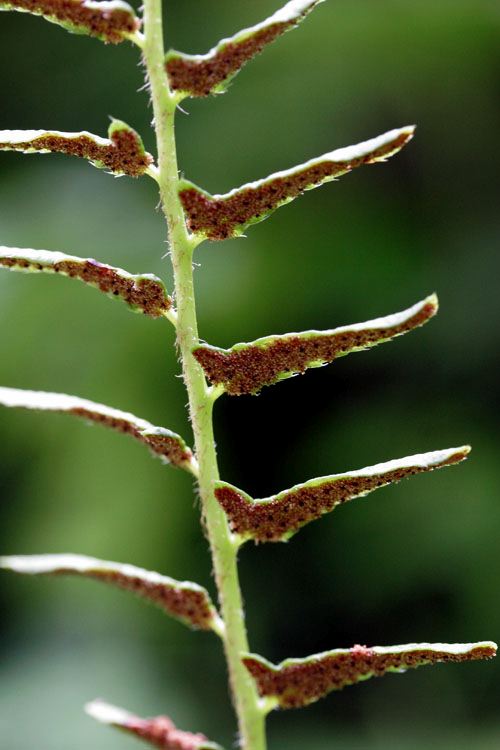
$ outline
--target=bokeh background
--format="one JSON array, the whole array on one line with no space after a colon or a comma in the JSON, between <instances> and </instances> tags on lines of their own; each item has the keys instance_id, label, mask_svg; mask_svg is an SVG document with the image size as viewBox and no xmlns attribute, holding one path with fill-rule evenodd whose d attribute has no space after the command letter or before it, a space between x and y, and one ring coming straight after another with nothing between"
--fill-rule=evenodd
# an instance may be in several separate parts
<instances>
[{"instance_id":1,"label":"bokeh background","mask_svg":"<svg viewBox=\"0 0 500 750\"><path fill-rule=\"evenodd\" d=\"M186 176L216 193L411 121L419 124L416 140L386 165L364 169L307 195L251 230L246 239L202 246L196 254L201 336L221 347L276 332L333 327L401 310L437 289L442 312L429 326L397 341L266 389L259 398L220 399L215 412L222 476L259 498L307 479L418 452L471 442L475 450L466 465L412 480L356 501L306 528L289 545L245 546L240 559L252 649L275 661L341 646L429 641L465 641L500 638L500 529L498 437L499 257L500 7L497 0L331 0L244 70L225 97L186 102L178 121L180 161ZM203 732L230 748L236 737L219 643L210 634L194 634L130 596L87 582L4 577L1 582L0 745L7 750L125 750L137 743L91 722L80 707L96 695L144 715L168 712L180 727ZM64 417L4 410L0 420L1 553L71 552L129 562L213 588L207 548L188 476L163 466L132 440ZM190 436L172 330L67 279L2 273L0 277L1 384L69 392L122 408ZM500 745L500 664L481 663L431 668L350 688L302 711L270 716L270 749L345 750L492 750ZM154 182L115 179L81 162L58 156L4 155L0 159L0 244L60 250L171 278ZM24 14L0 16L0 128L88 129L105 136L109 114L125 120L141 132L150 151L154 149L144 77L133 46L108 47ZM168 3L167 43L189 52L204 52L222 37L264 18L279 6L278 0L188 0Z\"/></svg>"}]
</instances>

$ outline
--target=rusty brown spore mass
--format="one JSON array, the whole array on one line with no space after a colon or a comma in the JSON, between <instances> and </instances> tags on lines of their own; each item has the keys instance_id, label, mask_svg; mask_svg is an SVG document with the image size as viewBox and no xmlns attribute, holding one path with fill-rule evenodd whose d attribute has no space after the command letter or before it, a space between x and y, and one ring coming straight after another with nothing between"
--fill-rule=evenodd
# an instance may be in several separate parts
<instances>
[{"instance_id":1,"label":"rusty brown spore mass","mask_svg":"<svg viewBox=\"0 0 500 750\"><path fill-rule=\"evenodd\" d=\"M60 569L53 575L62 576L73 575L87 578L113 585L125 591L131 592L143 599L155 604L171 616L181 619L197 629L208 630L212 628L214 612L205 591L177 585L150 581L138 576L125 575L119 571L103 570L91 570L83 572L69 568L67 569Z\"/></svg>"},{"instance_id":2,"label":"rusty brown spore mass","mask_svg":"<svg viewBox=\"0 0 500 750\"><path fill-rule=\"evenodd\" d=\"M256 394L265 386L275 383L285 374L304 373L311 362L329 363L354 349L363 348L405 333L423 324L436 313L436 305L430 302L420 309L417 313L400 324L392 327L361 330L349 330L329 334L305 336L297 335L278 336L267 345L263 346L255 345L225 351L202 345L193 350L194 356L202 367L211 383L215 385L222 384L229 395Z\"/></svg>"},{"instance_id":3,"label":"rusty brown spore mass","mask_svg":"<svg viewBox=\"0 0 500 750\"><path fill-rule=\"evenodd\" d=\"M410 133L404 132L392 141L364 156L347 162L324 161L282 176L273 178L256 186L244 188L226 197L215 198L191 186L181 189L179 194L187 219L188 226L191 232L202 234L209 240L223 240L234 236L250 224L262 218L281 205L293 199L309 188L319 185L327 179L347 173L360 166L378 161L404 146L412 137Z\"/></svg>"},{"instance_id":4,"label":"rusty brown spore mass","mask_svg":"<svg viewBox=\"0 0 500 750\"><path fill-rule=\"evenodd\" d=\"M107 294L113 294L124 299L126 303L141 310L152 318L159 318L172 307L172 303L161 283L152 279L145 278L141 279L125 278L110 267L93 260L88 260L81 264L73 261L63 261L54 264L54 271L66 274L72 277L77 277L89 284L95 284L103 292Z\"/></svg>"},{"instance_id":5,"label":"rusty brown spore mass","mask_svg":"<svg viewBox=\"0 0 500 750\"><path fill-rule=\"evenodd\" d=\"M215 496L227 515L232 532L244 538L252 538L256 542L276 542L285 541L303 526L329 512L339 505L384 486L414 475L461 462L468 454L464 451L459 451L440 463L429 466L410 466L368 476L343 476L300 486L263 501L248 499L235 488L229 485L221 485L215 489Z\"/></svg>"},{"instance_id":6,"label":"rusty brown spore mass","mask_svg":"<svg viewBox=\"0 0 500 750\"><path fill-rule=\"evenodd\" d=\"M318 700L332 691L339 690L372 676L382 676L389 671L413 668L423 665L441 662L458 662L491 658L496 654L489 646L478 647L470 653L456 654L424 648L406 652L378 653L372 649L358 646L345 653L327 654L322 658L314 658L279 668L272 668L260 660L248 656L242 660L255 680L261 696L277 696L281 708L300 708Z\"/></svg>"},{"instance_id":7,"label":"rusty brown spore mass","mask_svg":"<svg viewBox=\"0 0 500 750\"><path fill-rule=\"evenodd\" d=\"M193 456L191 451L183 445L181 440L173 434L156 434L148 433L136 426L133 422L122 419L80 407L75 407L66 412L93 422L98 423L122 433L130 435L149 447L152 452L176 466L183 467L191 463Z\"/></svg>"},{"instance_id":8,"label":"rusty brown spore mass","mask_svg":"<svg viewBox=\"0 0 500 750\"><path fill-rule=\"evenodd\" d=\"M91 7L87 6L83 0L9 0L8 7L27 11L36 14L51 17L64 24L70 24L77 28L86 30L89 35L99 38L106 42L117 44L123 41L127 35L135 33L140 27L140 20L134 16L132 12L123 8L101 8L97 3Z\"/></svg>"},{"instance_id":9,"label":"rusty brown spore mass","mask_svg":"<svg viewBox=\"0 0 500 750\"><path fill-rule=\"evenodd\" d=\"M199 59L192 59L187 56L173 53L171 57L167 57L166 66L171 90L185 92L194 97L206 97L213 93L215 89L234 75L248 62L279 36L296 24L296 20L285 23L274 23L239 41L230 42L224 45L212 56Z\"/></svg>"},{"instance_id":10,"label":"rusty brown spore mass","mask_svg":"<svg viewBox=\"0 0 500 750\"><path fill-rule=\"evenodd\" d=\"M152 156L144 151L140 140L135 132L131 130L119 129L112 134L109 144L102 144L97 142L91 137L84 134L74 137L67 137L63 135L51 134L40 136L30 141L8 144L10 149L20 151L47 151L66 154L90 160L100 166L118 174L126 174L133 177L140 177L153 162Z\"/></svg>"},{"instance_id":11,"label":"rusty brown spore mass","mask_svg":"<svg viewBox=\"0 0 500 750\"><path fill-rule=\"evenodd\" d=\"M136 736L163 750L200 750L206 746L208 742L207 738L203 734L197 733L195 734L177 729L172 721L167 716L160 716L150 719L141 719L137 717L131 717L122 725L124 729Z\"/></svg>"},{"instance_id":12,"label":"rusty brown spore mass","mask_svg":"<svg viewBox=\"0 0 500 750\"><path fill-rule=\"evenodd\" d=\"M171 300L166 294L162 284L154 279L142 278L137 279L124 277L119 274L113 268L90 259L81 263L70 261L63 261L55 263L53 267L55 272L59 272L72 277L77 277L87 283L97 286L102 292L121 297L130 306L141 309L147 315L154 318L160 317L171 308Z\"/></svg>"},{"instance_id":13,"label":"rusty brown spore mass","mask_svg":"<svg viewBox=\"0 0 500 750\"><path fill-rule=\"evenodd\" d=\"M84 282L97 287L104 293L121 297L126 303L153 318L158 318L170 309L172 304L161 282L154 279L144 278L137 278L121 275L117 269L90 259L78 261L74 260L59 261L52 263L43 263L13 256L9 257L0 256L0 265L9 268L19 268L28 270L53 272L80 279Z\"/></svg>"}]
</instances>

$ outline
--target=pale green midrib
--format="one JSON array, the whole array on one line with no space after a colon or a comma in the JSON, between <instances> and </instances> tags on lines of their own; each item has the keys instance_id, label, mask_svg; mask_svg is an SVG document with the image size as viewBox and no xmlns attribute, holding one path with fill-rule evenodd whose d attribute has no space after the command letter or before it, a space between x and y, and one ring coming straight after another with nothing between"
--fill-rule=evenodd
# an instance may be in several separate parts
<instances>
[{"instance_id":1,"label":"pale green midrib","mask_svg":"<svg viewBox=\"0 0 500 750\"><path fill-rule=\"evenodd\" d=\"M169 231L170 250L173 264L177 309L177 339L181 355L185 383L188 392L190 412L199 467L199 484L205 522L210 544L222 615L225 625L224 643L234 704L237 712L242 750L266 750L265 717L259 706L256 690L252 680L242 663L240 655L249 651L244 619L235 548L232 544L226 519L213 494L213 482L219 478L212 421L213 400L208 391L202 370L191 353L194 346L199 343L193 282L192 259L193 246L188 235L178 194L178 172L174 125L176 101L168 90L165 68L161 0L144 0L144 57L150 82L157 140L160 193Z\"/></svg>"}]
</instances>

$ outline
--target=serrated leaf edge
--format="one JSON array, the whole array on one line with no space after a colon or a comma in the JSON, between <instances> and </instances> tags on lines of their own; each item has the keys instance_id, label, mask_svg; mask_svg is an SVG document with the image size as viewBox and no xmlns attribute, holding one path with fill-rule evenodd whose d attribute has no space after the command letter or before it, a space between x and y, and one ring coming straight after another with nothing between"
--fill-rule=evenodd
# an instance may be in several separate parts
<instances>
[{"instance_id":1,"label":"serrated leaf edge","mask_svg":"<svg viewBox=\"0 0 500 750\"><path fill-rule=\"evenodd\" d=\"M174 745L160 745L157 739L148 737L143 734L139 734L140 730L147 731L147 725L160 721L166 721L171 728L182 736L183 735L193 738L196 744L189 744L178 745L179 750L181 746L187 750L223 750L220 746L207 740L202 735L198 735L200 739L196 742L197 735L192 735L176 729L170 719L166 717L158 717L148 720L141 719L135 715L123 709L100 700L95 700L85 705L85 710L87 714L99 722L136 735L141 737L145 742L151 742L158 747L162 747L166 750L174 750Z\"/></svg>"},{"instance_id":2,"label":"serrated leaf edge","mask_svg":"<svg viewBox=\"0 0 500 750\"><path fill-rule=\"evenodd\" d=\"M242 654L242 661L256 683L258 689L267 711L277 708L300 708L317 701L331 692L389 672L400 672L410 668L447 661L462 661L491 658L496 656L497 644L490 641L472 643L415 643L384 647L356 646L350 649L335 649L299 659L286 659L277 666L258 654ZM385 667L381 658L377 665L377 657L395 657L396 663ZM356 661L360 667L367 667L365 672L356 674ZM278 686L272 687L273 677L280 681ZM343 679L341 672L343 665L346 673ZM328 666L332 667L332 675L328 675ZM288 686L287 683L287 672L291 672ZM401 656L401 662L397 662L397 656Z\"/></svg>"},{"instance_id":3,"label":"serrated leaf edge","mask_svg":"<svg viewBox=\"0 0 500 750\"><path fill-rule=\"evenodd\" d=\"M165 428L153 425L146 420L139 418L128 412L124 412L89 400L65 394L40 391L35 391L4 387L0 387L0 405L16 408L22 408L71 414L92 422L99 423L123 433L131 435L143 443L166 463L171 463L196 475L198 470L197 463L191 451L179 435Z\"/></svg>"},{"instance_id":4,"label":"serrated leaf edge","mask_svg":"<svg viewBox=\"0 0 500 750\"><path fill-rule=\"evenodd\" d=\"M327 330L310 330L305 332L266 336L251 342L237 343L227 350L204 343L193 348L193 353L212 385L221 386L230 395L257 394L262 388L304 372L308 369L326 365L340 357L384 343L418 328L430 320L438 312L438 298L433 294L409 308L397 313L360 323L342 326ZM331 356L318 357L317 351L309 357L303 349L315 339L326 347L333 347ZM369 334L386 329L388 335L370 340ZM279 350L279 367L273 352L273 347ZM353 342L341 344L350 334L353 338ZM289 366L286 370L283 363L288 355ZM334 349L336 340L340 341L338 350ZM406 325L407 329L389 332ZM288 345L290 352L284 351Z\"/></svg>"},{"instance_id":5,"label":"serrated leaf edge","mask_svg":"<svg viewBox=\"0 0 500 750\"><path fill-rule=\"evenodd\" d=\"M211 194L185 179L179 182L179 195L185 213L188 230L199 239L222 240L241 235L247 227L265 219L280 207L289 203L304 192L336 179L362 165L383 162L403 148L412 138L415 130L415 126L405 126L352 146L334 150L287 170L274 173L265 178L245 184L224 194Z\"/></svg>"},{"instance_id":6,"label":"serrated leaf edge","mask_svg":"<svg viewBox=\"0 0 500 750\"><path fill-rule=\"evenodd\" d=\"M146 174L152 176L153 158L144 148L143 141L137 132L121 120L112 119L106 139L86 131L70 132L51 130L0 130L0 151L16 151L28 154L63 153L86 159L96 168L109 170L110 173L118 175L123 174L136 177Z\"/></svg>"},{"instance_id":7,"label":"serrated leaf edge","mask_svg":"<svg viewBox=\"0 0 500 750\"><path fill-rule=\"evenodd\" d=\"M120 297L135 312L141 312L153 318L162 317L170 318L172 312L172 299L167 293L162 280L153 274L131 274L123 269L99 262L91 258L84 258L55 251L40 250L0 246L0 268L21 272L39 272L52 273L70 277L76 277L85 283L98 289L112 298Z\"/></svg>"},{"instance_id":8,"label":"serrated leaf edge","mask_svg":"<svg viewBox=\"0 0 500 750\"><path fill-rule=\"evenodd\" d=\"M56 0L37 0L29 2L25 0L0 0L0 10L24 12L39 16L50 22L60 26L70 32L89 35L107 43L117 44L126 40L135 41L140 27L140 20L131 6L122 0L67 0L63 3Z\"/></svg>"},{"instance_id":9,"label":"serrated leaf edge","mask_svg":"<svg viewBox=\"0 0 500 750\"><path fill-rule=\"evenodd\" d=\"M186 97L202 97L225 92L229 83L249 61L259 54L270 44L287 31L297 26L322 0L292 0L265 20L251 27L243 29L232 36L221 40L205 54L188 54L170 49L165 58L165 65L171 89L179 101ZM246 42L247 49L243 49Z\"/></svg>"},{"instance_id":10,"label":"serrated leaf edge","mask_svg":"<svg viewBox=\"0 0 500 750\"><path fill-rule=\"evenodd\" d=\"M179 581L170 577L132 565L103 560L87 556L67 553L63 554L26 555L0 556L0 568L24 575L74 575L90 578L114 585L121 589L130 591L160 607L164 612L192 627L207 630L213 630L220 635L223 629L223 624L206 590L198 584L188 581ZM184 595L189 599L189 594L195 594L195 602L192 596L190 601L179 602ZM173 594L173 602L169 602L168 594Z\"/></svg>"},{"instance_id":11,"label":"serrated leaf edge","mask_svg":"<svg viewBox=\"0 0 500 750\"><path fill-rule=\"evenodd\" d=\"M230 484L219 480L214 485L214 495L225 512L237 543L242 544L250 539L259 542L287 541L305 525L332 511L339 505L358 497L364 497L376 489L399 481L414 474L421 473L459 463L467 458L470 451L470 446L459 447L413 455L352 471L316 478L266 498L254 499L246 493ZM368 483L350 491L347 487L343 497L322 498L313 496L315 489L321 491L332 485L335 492L335 485L343 480L350 481L357 478L365 478L374 482L373 487ZM312 492L312 500L307 499ZM386 475L396 474L394 478Z\"/></svg>"}]
</instances>

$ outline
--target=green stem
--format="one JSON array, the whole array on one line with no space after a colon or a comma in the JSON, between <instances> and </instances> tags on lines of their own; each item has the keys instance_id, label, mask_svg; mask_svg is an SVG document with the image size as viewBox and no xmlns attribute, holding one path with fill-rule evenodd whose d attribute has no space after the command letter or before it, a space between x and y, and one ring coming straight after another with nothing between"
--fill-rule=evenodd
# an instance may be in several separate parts
<instances>
[{"instance_id":1,"label":"green stem","mask_svg":"<svg viewBox=\"0 0 500 750\"><path fill-rule=\"evenodd\" d=\"M201 368L192 355L192 349L199 343L193 279L192 253L197 243L188 233L178 193L179 183L174 124L177 99L169 90L164 63L164 50L161 0L144 0L144 39L143 50L151 91L158 152L158 179L163 209L167 221L171 255L174 273L177 308L177 340L181 355L184 378L189 398L189 406L199 468L199 485L205 524L212 554L214 570L224 625L223 639L233 699L238 719L242 750L266 750L265 715L252 680L241 661L241 654L249 650L237 566L237 548L232 539L225 515L213 496L213 484L219 478L212 421L213 392L208 388Z\"/></svg>"}]
</instances>

